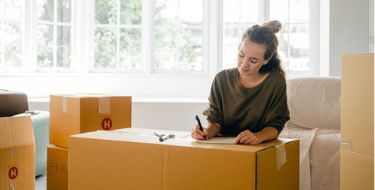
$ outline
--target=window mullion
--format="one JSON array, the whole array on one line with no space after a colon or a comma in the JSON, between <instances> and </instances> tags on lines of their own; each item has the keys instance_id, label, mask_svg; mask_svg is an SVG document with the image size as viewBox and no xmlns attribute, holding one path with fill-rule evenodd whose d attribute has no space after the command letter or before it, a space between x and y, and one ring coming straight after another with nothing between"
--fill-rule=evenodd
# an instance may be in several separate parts
<instances>
[{"instance_id":1,"label":"window mullion","mask_svg":"<svg viewBox=\"0 0 375 190\"><path fill-rule=\"evenodd\" d=\"M260 24L264 23L270 19L270 0L258 0L259 10L260 10L259 13L259 22Z\"/></svg>"},{"instance_id":2,"label":"window mullion","mask_svg":"<svg viewBox=\"0 0 375 190\"><path fill-rule=\"evenodd\" d=\"M5 61L4 44L5 34L4 30L5 22L5 1L0 2L2 3L2 9L0 14L2 14L3 18L4 19L0 20L0 25L2 26L0 32L0 39L2 43L0 45L1 56L0 59L1 61L0 68L2 71L5 66Z\"/></svg>"},{"instance_id":3,"label":"window mullion","mask_svg":"<svg viewBox=\"0 0 375 190\"><path fill-rule=\"evenodd\" d=\"M52 47L53 51L53 67L51 67L57 69L57 45L58 47L57 40L57 27L58 29L57 24L58 23L57 16L57 0L54 0L54 14L53 19L54 17L53 21L54 19L53 26L53 49Z\"/></svg>"},{"instance_id":4,"label":"window mullion","mask_svg":"<svg viewBox=\"0 0 375 190\"><path fill-rule=\"evenodd\" d=\"M142 58L141 60L143 68L143 71L149 74L152 73L153 69L154 61L154 40L155 42L154 35L154 18L155 0L142 0L142 35L141 39L142 39L141 45L142 53Z\"/></svg>"},{"instance_id":5,"label":"window mullion","mask_svg":"<svg viewBox=\"0 0 375 190\"><path fill-rule=\"evenodd\" d=\"M121 0L117 0L117 7L118 5L117 11L117 15L116 32L116 47L117 45L116 50L116 65L115 69L119 69L120 63L120 34L121 28L120 30L121 22L120 23L121 15Z\"/></svg>"},{"instance_id":6,"label":"window mullion","mask_svg":"<svg viewBox=\"0 0 375 190\"><path fill-rule=\"evenodd\" d=\"M208 60L207 64L209 76L210 80L212 80L218 71L221 70L223 63L223 57L222 59L223 51L223 28L224 30L223 23L223 0L209 0L208 3L210 4L205 7L204 6L204 10L208 10L209 14L209 22L205 23L208 27L208 34L209 32L208 41ZM214 64L208 64L212 62Z\"/></svg>"}]
</instances>

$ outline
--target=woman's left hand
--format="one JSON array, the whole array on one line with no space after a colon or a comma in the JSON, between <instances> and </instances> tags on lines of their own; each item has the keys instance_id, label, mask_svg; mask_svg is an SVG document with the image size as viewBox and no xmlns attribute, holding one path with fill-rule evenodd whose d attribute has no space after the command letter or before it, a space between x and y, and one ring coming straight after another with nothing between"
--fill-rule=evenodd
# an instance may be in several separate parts
<instances>
[{"instance_id":1,"label":"woman's left hand","mask_svg":"<svg viewBox=\"0 0 375 190\"><path fill-rule=\"evenodd\" d=\"M255 145L253 144L258 144L262 143L262 139L259 135L248 130L246 130L242 132L235 138L235 143L240 144L250 144Z\"/></svg>"}]
</instances>

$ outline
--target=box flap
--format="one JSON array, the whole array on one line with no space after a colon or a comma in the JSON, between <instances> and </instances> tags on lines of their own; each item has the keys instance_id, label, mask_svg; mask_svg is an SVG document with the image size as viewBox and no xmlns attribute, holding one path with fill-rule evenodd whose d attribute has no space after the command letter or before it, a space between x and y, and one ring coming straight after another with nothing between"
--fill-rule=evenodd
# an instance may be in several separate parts
<instances>
[{"instance_id":1,"label":"box flap","mask_svg":"<svg viewBox=\"0 0 375 190\"><path fill-rule=\"evenodd\" d=\"M34 141L35 143L33 131L31 118L29 115L23 114L22 114L10 117L0 117L0 137L1 135L0 147L1 149L6 148L27 145L34 144Z\"/></svg>"},{"instance_id":2,"label":"box flap","mask_svg":"<svg viewBox=\"0 0 375 190\"><path fill-rule=\"evenodd\" d=\"M91 138L107 140L122 141L136 142L143 143L149 143L162 144L172 146L181 146L195 148L220 149L225 150L229 150L251 152L256 152L270 148L276 146L280 144L284 144L296 140L294 139L279 139L257 145L249 145L227 144L208 144L198 143L193 139L191 137L190 132L181 131L161 130L150 129L132 128L126 128L110 131L97 131L93 132L74 135L70 136L73 138ZM153 134L155 133L162 134L173 134L175 138L170 138L164 142L159 142L159 138Z\"/></svg>"}]
</instances>

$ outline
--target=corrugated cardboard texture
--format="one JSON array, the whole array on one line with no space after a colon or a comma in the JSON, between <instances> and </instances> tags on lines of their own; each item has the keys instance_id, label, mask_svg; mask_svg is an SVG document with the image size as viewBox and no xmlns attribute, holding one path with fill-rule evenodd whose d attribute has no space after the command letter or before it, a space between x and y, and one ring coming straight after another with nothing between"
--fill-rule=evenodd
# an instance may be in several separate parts
<instances>
[{"instance_id":1,"label":"corrugated cardboard texture","mask_svg":"<svg viewBox=\"0 0 375 190\"><path fill-rule=\"evenodd\" d=\"M341 85L342 95L341 118L341 132L342 142L351 148L352 151L371 156L373 156L374 150L374 129L374 113L373 109L374 101L374 63L373 54L348 54L342 56L342 81Z\"/></svg>"},{"instance_id":2,"label":"corrugated cardboard texture","mask_svg":"<svg viewBox=\"0 0 375 190\"><path fill-rule=\"evenodd\" d=\"M294 142L285 144L285 150L286 162L281 165L277 165L279 164L277 159L281 159L279 154L277 148L271 148L261 151L257 152L257 190L269 190L273 189L282 190L299 190L299 141ZM285 175L288 175L287 179L286 179ZM288 179L296 179L294 180L287 180Z\"/></svg>"},{"instance_id":3,"label":"corrugated cardboard texture","mask_svg":"<svg viewBox=\"0 0 375 190\"><path fill-rule=\"evenodd\" d=\"M340 185L341 190L374 190L374 174L373 170L374 166L374 161L373 157L357 153L349 150L341 149Z\"/></svg>"},{"instance_id":4,"label":"corrugated cardboard texture","mask_svg":"<svg viewBox=\"0 0 375 190\"><path fill-rule=\"evenodd\" d=\"M30 116L24 116L19 115L11 117L1 117L0 120L0 190L15 189L34 189L35 183L35 144L31 120Z\"/></svg>"},{"instance_id":5,"label":"corrugated cardboard texture","mask_svg":"<svg viewBox=\"0 0 375 190\"><path fill-rule=\"evenodd\" d=\"M102 97L70 96L51 95L50 98L50 143L65 148L69 148L69 136L75 134L105 129L110 130L114 129L127 128L131 127L131 109L132 101L130 96L107 96Z\"/></svg>"},{"instance_id":6,"label":"corrugated cardboard texture","mask_svg":"<svg viewBox=\"0 0 375 190\"><path fill-rule=\"evenodd\" d=\"M68 167L68 157L69 149L57 147L55 146L49 146L47 152L47 189L52 190L67 190L68 188L68 172L69 174Z\"/></svg>"},{"instance_id":7,"label":"corrugated cardboard texture","mask_svg":"<svg viewBox=\"0 0 375 190\"><path fill-rule=\"evenodd\" d=\"M252 189L265 190L271 186L262 184L276 181L275 185L283 185L282 188L290 190L298 189L299 166L299 150L298 141L292 140L278 140L256 146L240 145L203 144L191 141L189 132L163 131L159 133L176 134L175 139L169 139L162 143L152 134L154 130L149 130L131 128L112 131L99 131L71 136L70 162L69 189L73 190L78 189L159 189L167 190L182 189ZM258 160L276 154L271 150L280 144L285 144L287 158L286 163L277 168L277 162L278 156L270 160L270 164L266 159L263 163ZM273 174L262 178L257 184L257 175L259 168L266 168L265 174ZM274 179L274 175L280 179ZM276 174L271 171L278 171Z\"/></svg>"},{"instance_id":8,"label":"corrugated cardboard texture","mask_svg":"<svg viewBox=\"0 0 375 190\"><path fill-rule=\"evenodd\" d=\"M117 141L90 139L77 138L71 139L71 146L69 158L70 167L69 182L69 190L83 190L81 189L99 190L107 189L114 190L120 190L125 189L129 190L152 189L161 189L162 185L162 146L138 143L130 143L123 141Z\"/></svg>"}]
</instances>

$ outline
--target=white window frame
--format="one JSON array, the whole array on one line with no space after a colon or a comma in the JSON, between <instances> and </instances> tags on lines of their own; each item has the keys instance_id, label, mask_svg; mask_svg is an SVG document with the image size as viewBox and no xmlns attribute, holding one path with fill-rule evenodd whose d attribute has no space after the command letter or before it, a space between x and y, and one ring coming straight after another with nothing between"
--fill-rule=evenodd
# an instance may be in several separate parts
<instances>
[{"instance_id":1,"label":"white window frame","mask_svg":"<svg viewBox=\"0 0 375 190\"><path fill-rule=\"evenodd\" d=\"M72 28L71 36L72 40L71 55L71 66L72 73L38 73L32 72L36 65L36 58L31 58L36 54L35 35L36 27L35 0L30 1L26 0L26 21L25 30L27 35L25 43L25 65L26 69L24 74L4 73L0 73L0 79L5 85L1 88L23 91L32 97L48 97L49 94L64 93L91 93L131 95L137 97L166 98L207 98L209 93L211 82L216 73L221 70L222 60L223 14L223 0L203 0L204 4L203 25L203 58L204 70L200 73L157 73L153 72L150 64L153 58L152 47L150 42L152 38L153 27L151 23L154 11L151 5L155 0L142 0L142 25L143 29L142 38L142 58L143 70L139 73L90 73L90 67L94 60L94 45L93 47L95 2L94 0L82 0L78 1L72 0ZM315 60L319 60L319 53L318 49L319 45L319 35L316 35L310 42L315 48L310 49L318 52L312 52L311 61ZM315 30L319 23L319 11L319 6L311 6L312 20ZM263 6L267 6L268 0L259 2L264 2ZM267 9L261 14L267 14ZM30 83L37 86L30 86ZM311 0L312 5L315 1ZM310 33L316 33L311 30Z\"/></svg>"}]
</instances>

